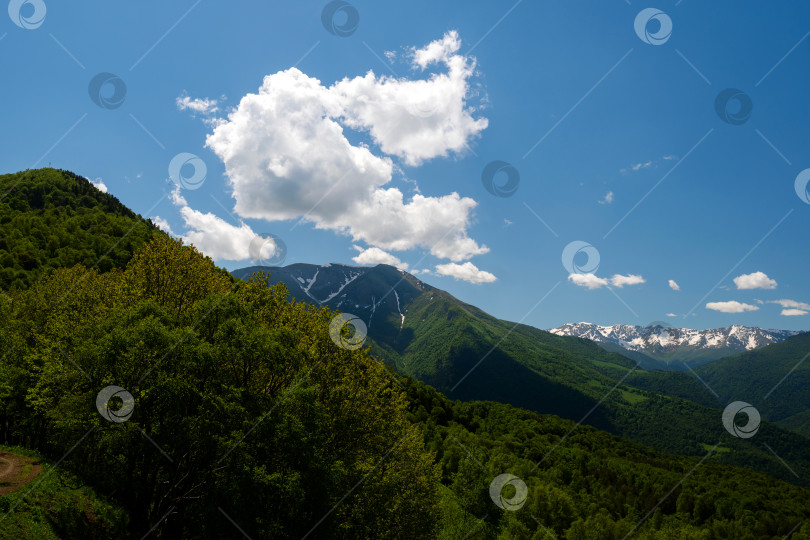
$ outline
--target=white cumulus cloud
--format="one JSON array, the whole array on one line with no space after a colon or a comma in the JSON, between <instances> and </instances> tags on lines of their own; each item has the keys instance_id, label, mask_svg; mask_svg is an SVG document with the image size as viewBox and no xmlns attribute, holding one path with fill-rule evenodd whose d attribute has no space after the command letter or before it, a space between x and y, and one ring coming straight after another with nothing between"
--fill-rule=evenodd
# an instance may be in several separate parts
<instances>
[{"instance_id":1,"label":"white cumulus cloud","mask_svg":"<svg viewBox=\"0 0 810 540\"><path fill-rule=\"evenodd\" d=\"M448 155L449 151L460 152L467 146L469 139L478 135L488 124L487 118L473 118L474 110L467 105L466 98L469 92L469 80L475 69L475 59L458 54L461 41L456 31L450 31L443 38L412 52L413 67L424 70L435 64L446 66L446 73L433 73L426 79L403 79L376 75L370 71L365 76L339 81L329 89L331 95L336 98L342 110L342 118L349 127L369 132L384 153L402 158L407 165L418 165L428 159Z\"/></svg>"},{"instance_id":2,"label":"white cumulus cloud","mask_svg":"<svg viewBox=\"0 0 810 540\"><path fill-rule=\"evenodd\" d=\"M673 290L676 291L680 291L680 287L677 282L673 281L675 280L670 279L668 282L669 287Z\"/></svg>"},{"instance_id":3,"label":"white cumulus cloud","mask_svg":"<svg viewBox=\"0 0 810 540\"><path fill-rule=\"evenodd\" d=\"M809 312L804 310L798 309L784 309L781 311L781 315L786 316L801 316L805 315Z\"/></svg>"},{"instance_id":4,"label":"white cumulus cloud","mask_svg":"<svg viewBox=\"0 0 810 540\"><path fill-rule=\"evenodd\" d=\"M365 266L381 264L385 264L390 265L402 270L407 270L409 265L403 262L395 256L385 251L375 247L364 249L359 246L352 246L361 253L351 259L357 264Z\"/></svg>"},{"instance_id":5,"label":"white cumulus cloud","mask_svg":"<svg viewBox=\"0 0 810 540\"><path fill-rule=\"evenodd\" d=\"M759 310L759 307L735 301L726 301L722 302L711 302L706 304L706 308L708 309L725 313L740 313Z\"/></svg>"},{"instance_id":6,"label":"white cumulus cloud","mask_svg":"<svg viewBox=\"0 0 810 540\"><path fill-rule=\"evenodd\" d=\"M626 275L615 274L610 278L601 278L592 273L584 274L570 274L567 279L576 285L590 289L596 289L611 285L615 287L622 288L627 285L634 285L646 283L646 281L642 276L630 274Z\"/></svg>"},{"instance_id":7,"label":"white cumulus cloud","mask_svg":"<svg viewBox=\"0 0 810 540\"><path fill-rule=\"evenodd\" d=\"M181 235L184 240L194 245L198 250L214 259L221 259L233 261L240 261L250 258L249 247L251 242L257 235L249 226L243 223L238 227L231 224L211 213L204 213L185 206L180 209L181 215L188 230Z\"/></svg>"},{"instance_id":8,"label":"white cumulus cloud","mask_svg":"<svg viewBox=\"0 0 810 540\"><path fill-rule=\"evenodd\" d=\"M625 276L617 274L610 279L610 283L615 287L622 288L626 285L634 285L646 283L646 280L640 275L636 275L630 274Z\"/></svg>"},{"instance_id":9,"label":"white cumulus cloud","mask_svg":"<svg viewBox=\"0 0 810 540\"><path fill-rule=\"evenodd\" d=\"M614 200L614 193L610 190L604 197L603 199L599 201L599 204L605 205L612 204Z\"/></svg>"},{"instance_id":10,"label":"white cumulus cloud","mask_svg":"<svg viewBox=\"0 0 810 540\"><path fill-rule=\"evenodd\" d=\"M793 300L787 299L780 299L782 300L767 301L770 303L777 304L784 308L791 308L810 311L810 304Z\"/></svg>"},{"instance_id":11,"label":"white cumulus cloud","mask_svg":"<svg viewBox=\"0 0 810 540\"><path fill-rule=\"evenodd\" d=\"M417 70L437 63L447 69L423 79L407 79L376 76L373 72L328 86L294 68L267 76L257 93L245 95L226 119L220 119L205 143L223 160L235 202L235 212L241 217L275 221L303 217L317 228L331 230L386 251L426 248L435 256L459 262L490 251L467 235L476 201L453 193L429 198L418 193L407 199L398 188L388 186L398 168L391 156L401 158L407 165L417 165L426 160L462 150L487 124L486 118L473 118L474 111L467 105L468 79L474 71L474 59L457 54L461 42L454 31L410 55ZM348 128L368 133L382 153L362 144L351 144L343 130Z\"/></svg>"},{"instance_id":12,"label":"white cumulus cloud","mask_svg":"<svg viewBox=\"0 0 810 540\"><path fill-rule=\"evenodd\" d=\"M103 193L108 193L108 189L106 185L104 183L102 178L96 178L95 180L85 177L85 179L89 181L94 187Z\"/></svg>"},{"instance_id":13,"label":"white cumulus cloud","mask_svg":"<svg viewBox=\"0 0 810 540\"><path fill-rule=\"evenodd\" d=\"M218 101L214 99L204 98L197 98L193 99L189 96L184 94L176 98L176 105L180 111L189 110L195 113L204 114L211 114L219 112Z\"/></svg>"},{"instance_id":14,"label":"white cumulus cloud","mask_svg":"<svg viewBox=\"0 0 810 540\"><path fill-rule=\"evenodd\" d=\"M765 273L759 271L751 274L743 274L733 279L737 289L743 290L758 289L774 289L778 286L776 281L768 277Z\"/></svg>"},{"instance_id":15,"label":"white cumulus cloud","mask_svg":"<svg viewBox=\"0 0 810 540\"><path fill-rule=\"evenodd\" d=\"M478 269L472 262L466 262L462 264L452 263L436 265L436 275L449 276L475 284L495 282L497 277L491 273Z\"/></svg>"},{"instance_id":16,"label":"white cumulus cloud","mask_svg":"<svg viewBox=\"0 0 810 540\"><path fill-rule=\"evenodd\" d=\"M608 285L608 280L604 278L600 278L591 272L586 274L571 274L568 276L568 280L573 282L577 286L585 287L589 289L596 289Z\"/></svg>"},{"instance_id":17,"label":"white cumulus cloud","mask_svg":"<svg viewBox=\"0 0 810 540\"><path fill-rule=\"evenodd\" d=\"M151 221L160 229L171 236L177 237L178 236L172 229L169 223L164 219L159 216L151 217Z\"/></svg>"},{"instance_id":18,"label":"white cumulus cloud","mask_svg":"<svg viewBox=\"0 0 810 540\"><path fill-rule=\"evenodd\" d=\"M246 224L241 222L238 227L231 224L211 213L205 213L192 209L182 195L179 186L175 186L170 198L173 204L178 207L186 229L184 233L175 233L166 221L158 216L151 218L153 222L170 235L181 238L187 243L194 245L199 251L216 260L242 261L250 258L250 243L258 235Z\"/></svg>"}]
</instances>

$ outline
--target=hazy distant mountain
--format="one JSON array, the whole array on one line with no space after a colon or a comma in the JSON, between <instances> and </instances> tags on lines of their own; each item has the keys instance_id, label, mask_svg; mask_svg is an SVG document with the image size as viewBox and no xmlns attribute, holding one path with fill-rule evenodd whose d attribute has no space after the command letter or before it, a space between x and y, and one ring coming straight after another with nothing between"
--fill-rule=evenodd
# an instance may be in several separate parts
<instances>
[{"instance_id":1,"label":"hazy distant mountain","mask_svg":"<svg viewBox=\"0 0 810 540\"><path fill-rule=\"evenodd\" d=\"M677 328L656 324L648 326L616 325L604 326L584 322L568 324L548 331L557 335L581 337L593 341L614 352L631 351L638 354L625 354L629 357L638 360L647 368L685 369L684 363L694 366L704 364L723 357L764 347L784 340L799 333L793 331L764 329L737 325L723 328L700 330Z\"/></svg>"}]
</instances>

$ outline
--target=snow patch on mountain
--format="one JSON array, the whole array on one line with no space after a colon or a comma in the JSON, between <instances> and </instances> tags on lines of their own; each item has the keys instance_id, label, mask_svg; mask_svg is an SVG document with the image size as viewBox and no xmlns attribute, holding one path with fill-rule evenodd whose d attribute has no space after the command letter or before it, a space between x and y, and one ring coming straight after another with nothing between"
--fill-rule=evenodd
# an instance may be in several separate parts
<instances>
[{"instance_id":1,"label":"snow patch on mountain","mask_svg":"<svg viewBox=\"0 0 810 540\"><path fill-rule=\"evenodd\" d=\"M325 298L321 303L327 303L341 293L345 287L355 280L358 277L363 273L360 272L351 272L347 277L345 281L341 284L336 292L332 293Z\"/></svg>"},{"instance_id":2,"label":"snow patch on mountain","mask_svg":"<svg viewBox=\"0 0 810 540\"><path fill-rule=\"evenodd\" d=\"M605 326L589 323L570 323L548 331L559 336L571 336L585 338L598 343L612 343L632 351L664 353L684 349L728 349L739 352L757 349L783 340L799 333L794 331L766 329L738 325L722 328L699 330L683 328L676 328L660 325L645 326L619 325Z\"/></svg>"}]
</instances>

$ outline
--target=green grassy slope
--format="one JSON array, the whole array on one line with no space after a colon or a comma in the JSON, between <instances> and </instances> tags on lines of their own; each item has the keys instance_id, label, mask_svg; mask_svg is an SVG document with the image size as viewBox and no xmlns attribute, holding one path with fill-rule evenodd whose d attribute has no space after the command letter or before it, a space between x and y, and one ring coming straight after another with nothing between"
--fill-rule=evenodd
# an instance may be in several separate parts
<instances>
[{"instance_id":1,"label":"green grassy slope","mask_svg":"<svg viewBox=\"0 0 810 540\"><path fill-rule=\"evenodd\" d=\"M643 444L686 455L700 455L719 442L732 450L717 457L724 463L753 468L792 482L810 484L810 452L807 439L771 424L764 426L754 440L734 439L722 426L722 407L715 397L688 373L649 372L634 368L633 362L619 355L608 352L589 340L557 336L535 328L499 320L440 291L428 291L419 296L409 305L402 332L408 335L407 341L388 340L385 346L380 346L381 337L370 333L375 339L372 352L395 364L398 370L433 386L453 399L494 401L586 423ZM762 445L767 443L789 462L799 479ZM400 323L398 314L389 314L389 322L395 327ZM397 356L387 356L392 349Z\"/></svg>"},{"instance_id":2,"label":"green grassy slope","mask_svg":"<svg viewBox=\"0 0 810 540\"><path fill-rule=\"evenodd\" d=\"M740 400L755 405L764 418L775 423L785 422L807 433L807 414L810 408L810 333L804 333L768 347L725 358L695 370L718 395L725 402Z\"/></svg>"}]
</instances>

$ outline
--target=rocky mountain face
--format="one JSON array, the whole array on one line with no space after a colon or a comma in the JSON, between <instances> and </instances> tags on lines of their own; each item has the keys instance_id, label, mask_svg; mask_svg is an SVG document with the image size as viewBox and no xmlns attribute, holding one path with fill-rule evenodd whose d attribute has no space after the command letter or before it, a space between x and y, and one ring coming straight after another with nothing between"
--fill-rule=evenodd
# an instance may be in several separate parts
<instances>
[{"instance_id":1,"label":"rocky mountain face","mask_svg":"<svg viewBox=\"0 0 810 540\"><path fill-rule=\"evenodd\" d=\"M317 265L298 263L283 267L271 267L255 266L233 271L234 276L243 279L259 271L269 272L272 282L283 282L289 291L290 297L356 315L363 320L371 331L375 323L379 326L385 323L391 314L395 314L401 328L405 325L406 307L417 297L427 292L438 291L410 274L387 265L378 265L374 267L360 267L336 264Z\"/></svg>"}]
</instances>

